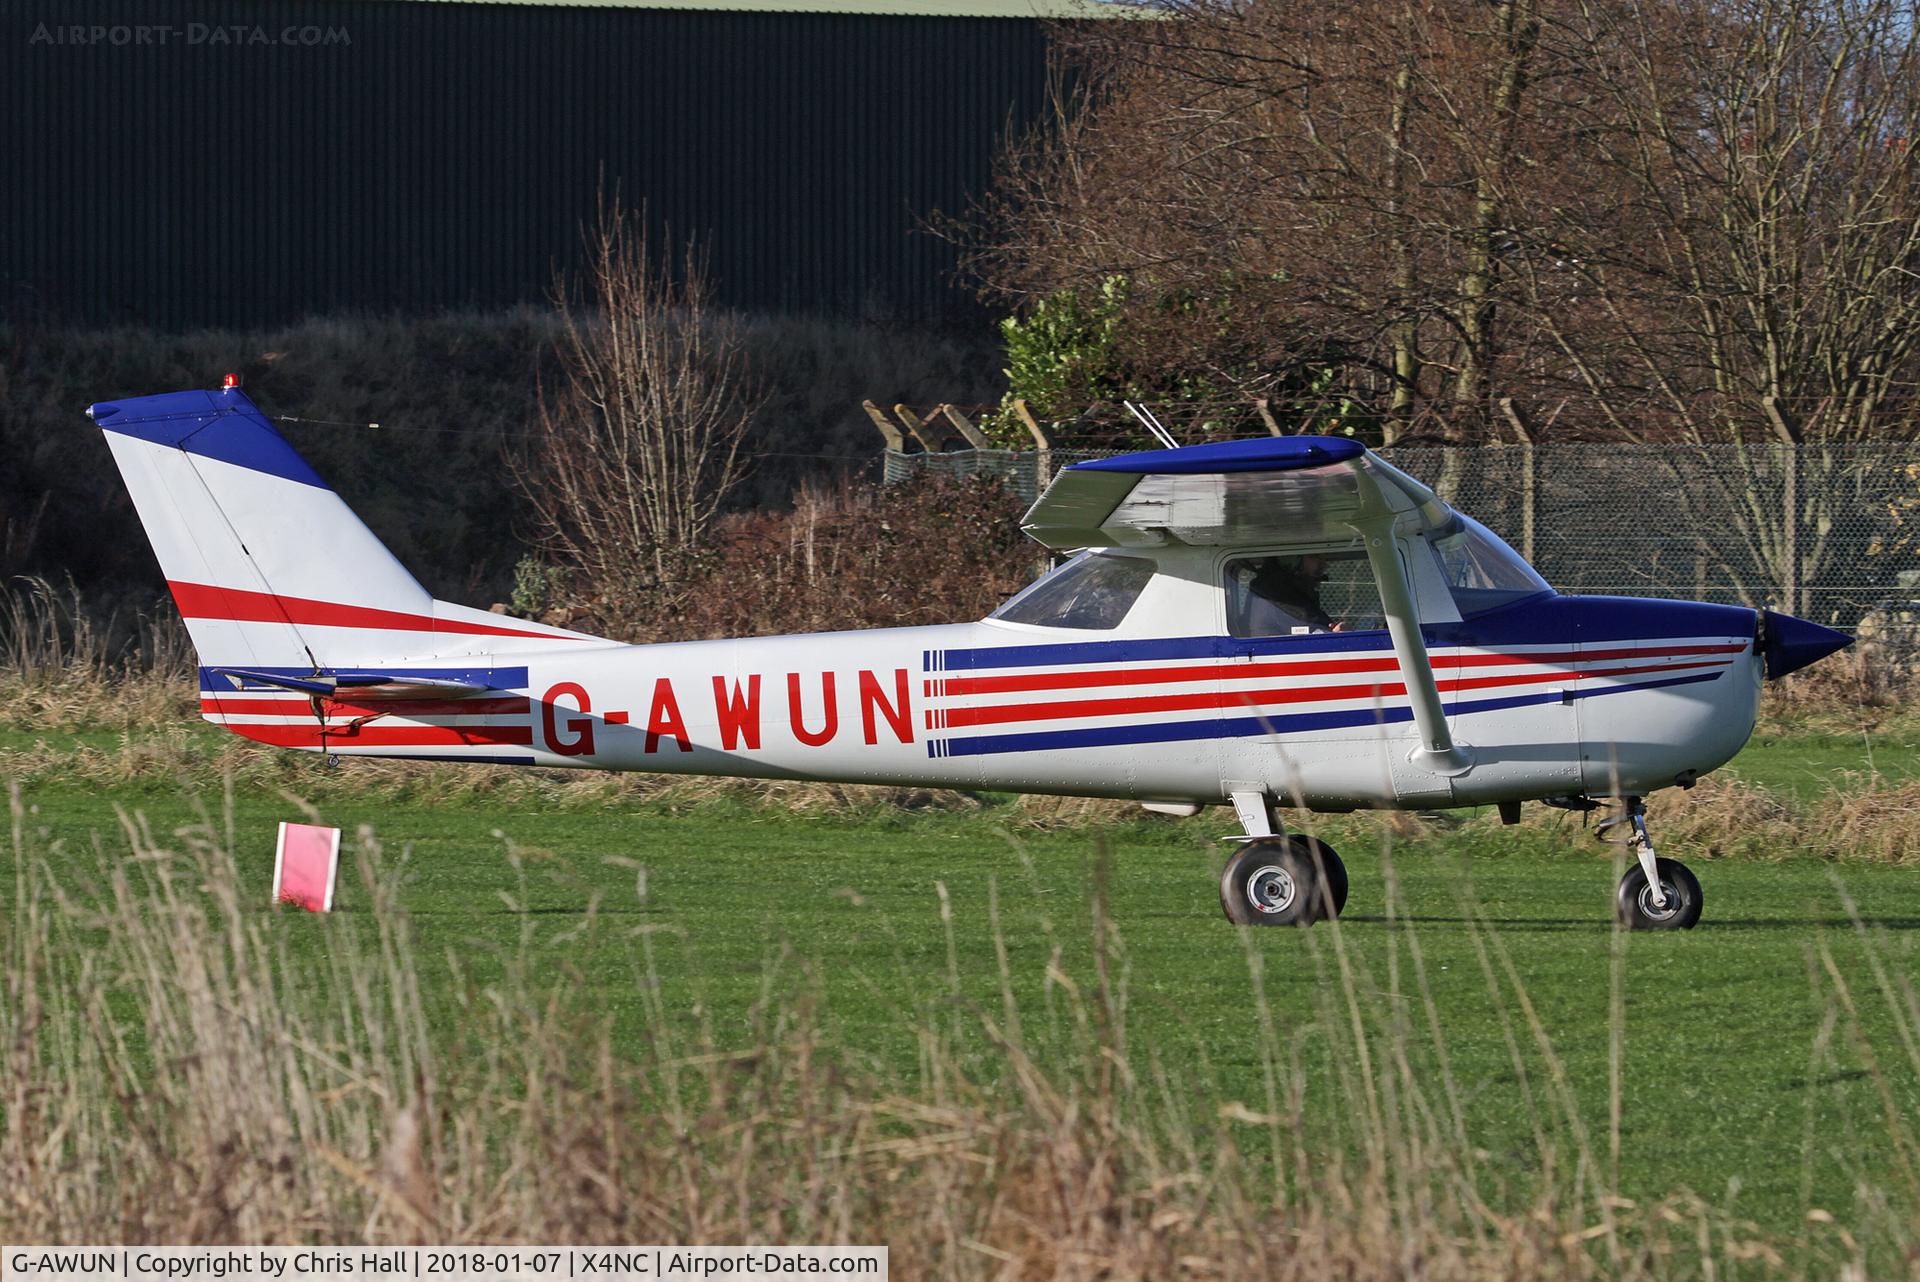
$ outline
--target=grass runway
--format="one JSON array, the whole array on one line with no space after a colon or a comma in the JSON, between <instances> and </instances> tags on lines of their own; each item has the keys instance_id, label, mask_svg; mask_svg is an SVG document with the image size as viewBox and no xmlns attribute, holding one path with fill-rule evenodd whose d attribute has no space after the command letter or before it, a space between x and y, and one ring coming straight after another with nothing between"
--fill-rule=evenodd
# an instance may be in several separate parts
<instances>
[{"instance_id":1,"label":"grass runway","mask_svg":"<svg viewBox=\"0 0 1920 1282\"><path fill-rule=\"evenodd\" d=\"M454 993L486 989L523 943L612 1021L617 1044L634 1045L648 1033L630 942L643 929L657 950L665 1006L727 1046L767 1003L810 1003L839 1051L894 1074L911 1074L924 1021L950 1021L983 1060L995 1056L978 1014L1001 1018L1010 999L1034 1046L1066 1045L1075 1035L1066 990L1094 983L1093 883L1104 880L1132 1056L1192 1091L1191 1106L1264 1112L1261 991L1281 1050L1312 1071L1298 1114L1311 1150L1330 1154L1351 1142L1356 1074L1342 1020L1397 1027L1420 1075L1443 1078L1482 1166L1520 1190L1541 1161L1570 1161L1569 1145L1611 1165L1612 950L1622 946L1617 1189L1630 1199L1658 1199L1682 1188L1770 1232L1790 1233L1811 1205L1848 1219L1859 1187L1907 1188L1905 1139L1890 1133L1887 1114L1920 1115L1920 1073L1901 1041L1900 1003L1910 1002L1920 933L1920 869L1797 857L1704 861L1684 847L1706 891L1702 927L1688 934L1616 936L1609 926L1615 872L1609 851L1569 824L1502 829L1482 823L1394 838L1377 822L1320 823L1350 865L1353 893L1339 929L1235 931L1220 917L1214 884L1231 820L1216 810L1190 821L1143 820L1074 831L1037 831L1009 823L1004 807L827 820L721 801L684 810L531 808L481 796L447 801L356 799L336 788L318 811L351 835L364 824L406 861L403 901L413 920L427 999L456 1019ZM225 823L218 791L138 784L116 792L42 780L25 792L35 842L59 858L124 847L115 807L142 815L159 837L198 822ZM1758 740L1732 769L1767 789L1805 792L1849 771L1908 778L1920 757L1911 746L1833 736ZM286 798L242 788L230 814L244 869L266 899L275 822L301 816ZM334 923L286 912L273 919L293 965L325 956ZM365 911L350 869L342 870L342 911ZM48 737L9 733L0 747Z\"/></svg>"}]
</instances>

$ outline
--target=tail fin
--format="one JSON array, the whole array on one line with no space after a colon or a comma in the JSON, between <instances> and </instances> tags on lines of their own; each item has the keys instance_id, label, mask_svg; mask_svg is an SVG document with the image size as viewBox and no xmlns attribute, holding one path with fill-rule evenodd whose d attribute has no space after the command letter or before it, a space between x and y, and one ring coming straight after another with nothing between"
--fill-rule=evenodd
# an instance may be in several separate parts
<instances>
[{"instance_id":1,"label":"tail fin","mask_svg":"<svg viewBox=\"0 0 1920 1282\"><path fill-rule=\"evenodd\" d=\"M238 388L170 393L92 405L87 414L102 428L205 669L325 673L373 670L411 661L559 649L600 639L438 601L412 577Z\"/></svg>"}]
</instances>

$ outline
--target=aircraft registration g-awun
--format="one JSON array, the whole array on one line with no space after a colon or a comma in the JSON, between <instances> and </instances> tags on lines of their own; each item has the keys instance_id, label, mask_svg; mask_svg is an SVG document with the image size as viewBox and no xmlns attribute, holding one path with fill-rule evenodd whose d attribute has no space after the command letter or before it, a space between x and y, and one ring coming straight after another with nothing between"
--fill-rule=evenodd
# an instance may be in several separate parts
<instances>
[{"instance_id":1,"label":"aircraft registration g-awun","mask_svg":"<svg viewBox=\"0 0 1920 1282\"><path fill-rule=\"evenodd\" d=\"M1329 846L1280 828L1277 805L1332 811L1493 806L1511 823L1526 799L1586 810L1612 800L1636 860L1617 890L1617 914L1633 928L1691 928L1701 916L1701 887L1684 865L1656 855L1643 818L1647 793L1692 782L1731 759L1751 735L1763 679L1790 673L1848 644L1846 635L1781 613L1687 601L1559 595L1502 540L1354 440L1306 435L1172 447L1064 468L1024 518L1024 530L1048 548L1076 554L977 623L634 646L433 599L235 386L98 403L87 412L104 432L198 653L202 715L250 740L330 754L1126 797L1176 814L1229 803L1246 833L1219 881L1224 912L1234 923L1302 925L1339 913L1348 893L1346 869Z\"/></svg>"}]
</instances>

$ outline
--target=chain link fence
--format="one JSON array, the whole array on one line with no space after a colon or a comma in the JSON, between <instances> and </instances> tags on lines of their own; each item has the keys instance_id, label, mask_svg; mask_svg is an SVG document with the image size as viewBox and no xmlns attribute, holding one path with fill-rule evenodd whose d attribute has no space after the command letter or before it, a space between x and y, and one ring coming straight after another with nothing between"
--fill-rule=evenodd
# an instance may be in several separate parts
<instances>
[{"instance_id":1,"label":"chain link fence","mask_svg":"<svg viewBox=\"0 0 1920 1282\"><path fill-rule=\"evenodd\" d=\"M1456 450L1428 446L1385 449L1382 455L1500 534L1562 592L1683 598L1770 607L1881 639L1892 648L1911 652L1920 646L1920 445L1892 442L1825 446L1578 443L1543 446L1499 445ZM1021 499L1031 502L1060 468L1118 452L966 450L938 453L886 453L883 475L890 483L923 474L1000 476Z\"/></svg>"}]
</instances>

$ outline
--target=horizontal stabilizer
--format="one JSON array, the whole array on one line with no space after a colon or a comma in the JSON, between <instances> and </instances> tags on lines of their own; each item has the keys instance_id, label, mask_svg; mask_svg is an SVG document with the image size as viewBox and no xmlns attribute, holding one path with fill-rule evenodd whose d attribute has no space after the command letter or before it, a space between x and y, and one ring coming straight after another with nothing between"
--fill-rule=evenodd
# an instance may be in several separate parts
<instances>
[{"instance_id":1,"label":"horizontal stabilizer","mask_svg":"<svg viewBox=\"0 0 1920 1282\"><path fill-rule=\"evenodd\" d=\"M342 690L351 690L362 696L405 696L427 691L451 695L483 692L497 688L485 684L442 678L400 677L368 672L316 672L310 675L297 676L243 669L215 667L212 672L231 681L237 690L263 686L321 696L331 696Z\"/></svg>"}]
</instances>

